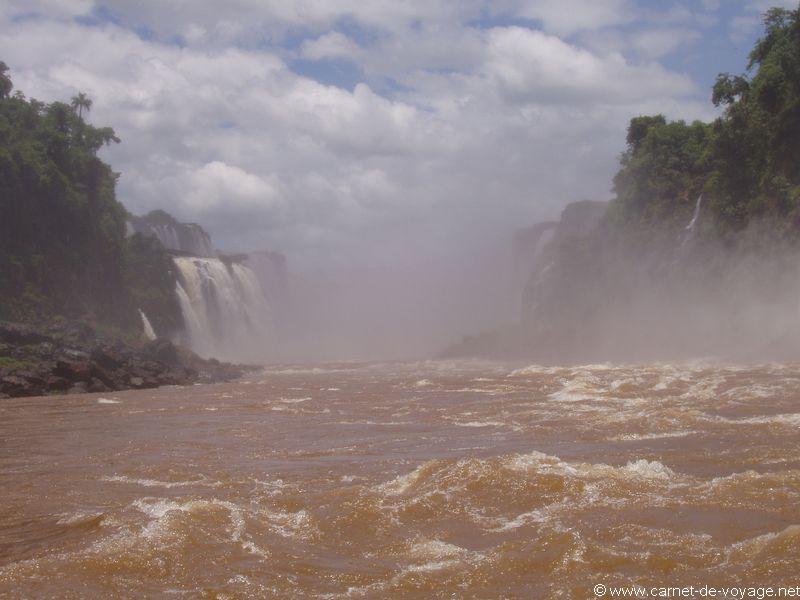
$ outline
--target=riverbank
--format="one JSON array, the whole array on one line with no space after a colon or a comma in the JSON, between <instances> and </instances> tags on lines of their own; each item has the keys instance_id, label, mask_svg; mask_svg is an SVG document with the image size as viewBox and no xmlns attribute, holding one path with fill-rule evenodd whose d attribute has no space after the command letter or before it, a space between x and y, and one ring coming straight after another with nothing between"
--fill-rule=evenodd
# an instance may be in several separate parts
<instances>
[{"instance_id":1,"label":"riverbank","mask_svg":"<svg viewBox=\"0 0 800 600\"><path fill-rule=\"evenodd\" d=\"M258 367L203 359L189 350L162 339L147 342L126 337L115 332L102 331L82 321L56 319L51 322L35 325L0 321L0 398L72 393L102 392L135 389L155 388L165 385L187 385L200 382L214 382L231 381Z\"/></svg>"}]
</instances>

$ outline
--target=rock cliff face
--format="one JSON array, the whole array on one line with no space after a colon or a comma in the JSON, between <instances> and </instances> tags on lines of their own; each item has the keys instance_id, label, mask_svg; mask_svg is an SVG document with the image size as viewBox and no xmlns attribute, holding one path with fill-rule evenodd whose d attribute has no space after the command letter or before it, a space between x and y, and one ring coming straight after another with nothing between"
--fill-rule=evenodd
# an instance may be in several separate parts
<instances>
[{"instance_id":1,"label":"rock cliff face","mask_svg":"<svg viewBox=\"0 0 800 600\"><path fill-rule=\"evenodd\" d=\"M649 226L619 227L609 221L605 203L577 203L567 207L548 244L540 249L523 296L520 332L510 343L515 352L545 362L575 362L669 360L705 356L717 356L742 360L789 359L800 354L800 268L797 247L770 238L776 226L766 221L752 224L733 245L720 239L707 225L701 197L696 198L683 223L670 227Z\"/></svg>"},{"instance_id":2,"label":"rock cliff face","mask_svg":"<svg viewBox=\"0 0 800 600\"><path fill-rule=\"evenodd\" d=\"M192 223L181 223L163 210L155 210L142 217L132 216L128 217L128 234L139 233L154 237L160 242L165 249L194 256L211 258L217 256L208 233L199 225Z\"/></svg>"},{"instance_id":3,"label":"rock cliff face","mask_svg":"<svg viewBox=\"0 0 800 600\"><path fill-rule=\"evenodd\" d=\"M590 309L591 295L590 290L597 287L598 264L593 261L594 256L587 247L597 242L591 237L608 207L608 202L582 201L567 205L563 211L560 220L552 226L548 226L540 237L531 259L532 264L522 296L522 322L526 330L535 335L542 335L551 330L558 330L563 333L574 323L579 322L584 314Z\"/></svg>"}]
</instances>

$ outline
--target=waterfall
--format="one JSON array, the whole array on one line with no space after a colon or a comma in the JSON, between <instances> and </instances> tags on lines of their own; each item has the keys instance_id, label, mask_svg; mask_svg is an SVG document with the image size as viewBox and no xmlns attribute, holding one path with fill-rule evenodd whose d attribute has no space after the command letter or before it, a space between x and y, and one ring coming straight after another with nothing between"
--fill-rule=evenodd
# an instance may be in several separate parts
<instances>
[{"instance_id":1,"label":"waterfall","mask_svg":"<svg viewBox=\"0 0 800 600\"><path fill-rule=\"evenodd\" d=\"M220 259L185 257L174 257L174 262L179 273L179 281L176 287L176 293L186 325L186 341L193 351L203 356L235 361L257 360L266 356L273 337L272 312L256 274L248 266L233 262L227 264Z\"/></svg>"},{"instance_id":2,"label":"waterfall","mask_svg":"<svg viewBox=\"0 0 800 600\"><path fill-rule=\"evenodd\" d=\"M132 235L137 232L145 235L154 237L168 250L189 254L195 256L212 258L217 256L208 233L199 225L192 223L180 223L165 213L153 217L152 214L145 217L130 217L126 224L126 235Z\"/></svg>"},{"instance_id":3,"label":"waterfall","mask_svg":"<svg viewBox=\"0 0 800 600\"><path fill-rule=\"evenodd\" d=\"M697 198L692 216L689 222L679 234L671 252L672 256L671 261L664 264L670 268L677 268L691 253L691 243L696 234L696 226L701 212L703 196L702 192Z\"/></svg>"},{"instance_id":4,"label":"waterfall","mask_svg":"<svg viewBox=\"0 0 800 600\"><path fill-rule=\"evenodd\" d=\"M151 324L148 318L143 310L139 309L139 313L142 321L143 327L143 332L146 338L151 341L157 339L157 337Z\"/></svg>"},{"instance_id":5,"label":"waterfall","mask_svg":"<svg viewBox=\"0 0 800 600\"><path fill-rule=\"evenodd\" d=\"M689 223L686 227L685 230L690 233L694 231L696 224L698 218L700 213L703 195L702 192L698 197L696 203L694 211L692 218Z\"/></svg>"},{"instance_id":6,"label":"waterfall","mask_svg":"<svg viewBox=\"0 0 800 600\"><path fill-rule=\"evenodd\" d=\"M153 234L166 249L182 251L177 232L173 226L168 224L155 224L151 226Z\"/></svg>"}]
</instances>

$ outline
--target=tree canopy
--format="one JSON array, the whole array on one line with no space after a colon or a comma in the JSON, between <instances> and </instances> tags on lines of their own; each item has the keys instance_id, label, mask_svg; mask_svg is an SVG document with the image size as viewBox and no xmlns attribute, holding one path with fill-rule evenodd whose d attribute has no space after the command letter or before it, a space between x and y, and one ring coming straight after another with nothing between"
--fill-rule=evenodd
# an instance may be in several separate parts
<instances>
[{"instance_id":1,"label":"tree canopy","mask_svg":"<svg viewBox=\"0 0 800 600\"><path fill-rule=\"evenodd\" d=\"M763 15L764 32L750 54L747 72L740 75L720 74L713 88L712 102L725 110L713 123L669 121L662 115L637 117L631 120L628 130L627 147L621 158L621 168L614 180L617 197L610 213L622 222L677 226L690 215L697 196L702 192L709 198L710 222L718 233L733 240L737 232L757 220L768 219L780 224L778 235L800 237L800 9L772 8Z\"/></svg>"},{"instance_id":2,"label":"tree canopy","mask_svg":"<svg viewBox=\"0 0 800 600\"><path fill-rule=\"evenodd\" d=\"M148 301L159 302L167 315L169 325L175 327L174 274L170 273L171 263L163 250L137 239L126 238L126 211L115 195L117 174L97 156L104 145L120 142L112 128L92 126L83 119L92 101L81 92L70 103L56 102L48 104L14 93L7 66L0 61L0 318L24 319L57 314L80 317L135 328L140 321L135 309ZM143 291L139 288L153 287L153 281L157 290Z\"/></svg>"}]
</instances>

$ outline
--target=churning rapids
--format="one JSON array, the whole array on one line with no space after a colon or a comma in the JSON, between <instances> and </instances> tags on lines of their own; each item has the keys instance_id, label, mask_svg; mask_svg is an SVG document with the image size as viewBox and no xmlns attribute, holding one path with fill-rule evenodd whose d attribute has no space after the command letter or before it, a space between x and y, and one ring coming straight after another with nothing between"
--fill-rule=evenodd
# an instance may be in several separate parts
<instances>
[{"instance_id":1,"label":"churning rapids","mask_svg":"<svg viewBox=\"0 0 800 600\"><path fill-rule=\"evenodd\" d=\"M800 366L719 367L702 364L683 366L520 368L477 362L431 362L411 364L324 365L317 368L271 368L239 383L94 395L4 400L0 407L0 597L427 597L590 598L593 584L712 585L796 585L800 560Z\"/></svg>"}]
</instances>

